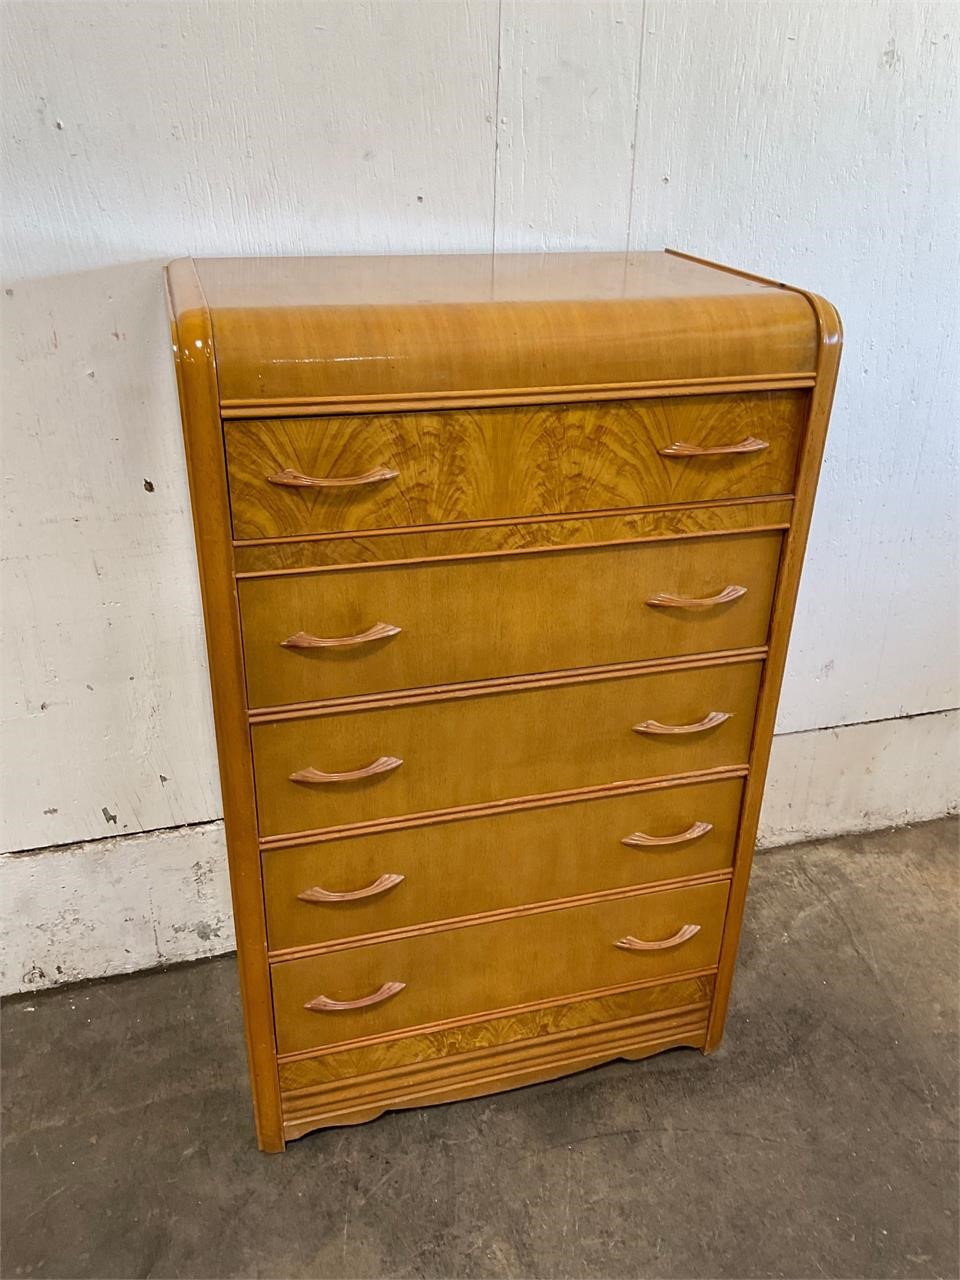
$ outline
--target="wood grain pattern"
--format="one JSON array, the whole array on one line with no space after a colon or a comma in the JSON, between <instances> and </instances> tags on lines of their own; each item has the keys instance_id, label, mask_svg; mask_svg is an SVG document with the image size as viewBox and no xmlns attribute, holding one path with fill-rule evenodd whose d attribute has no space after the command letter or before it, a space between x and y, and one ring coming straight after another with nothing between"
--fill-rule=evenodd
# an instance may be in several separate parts
<instances>
[{"instance_id":1,"label":"wood grain pattern","mask_svg":"<svg viewBox=\"0 0 960 1280\"><path fill-rule=\"evenodd\" d=\"M263 837L316 829L379 817L418 813L521 796L744 763L748 755L761 663L747 663L558 685L552 687L350 713L257 723L252 728L259 821ZM327 771L347 770L364 764L382 751L400 756L405 765L387 776L318 790L289 782L290 774L311 766ZM720 706L733 713L730 720L702 734L640 737L631 730L637 713L692 722Z\"/></svg>"},{"instance_id":2,"label":"wood grain pattern","mask_svg":"<svg viewBox=\"0 0 960 1280\"><path fill-rule=\"evenodd\" d=\"M244 1004L246 1039L258 1143L266 1151L282 1150L284 1143L280 1107L272 1001L266 958L265 918L258 864L258 837L251 761L245 715L239 619L228 539L229 523L227 484L217 414L216 360L210 319L191 262L173 264L167 274L168 301L199 565L225 821L241 990Z\"/></svg>"},{"instance_id":3,"label":"wood grain pattern","mask_svg":"<svg viewBox=\"0 0 960 1280\"><path fill-rule=\"evenodd\" d=\"M317 1129L366 1123L378 1118L387 1111L437 1105L474 1098L549 1081L619 1059L635 1061L678 1047L703 1049L705 1034L702 1015L695 1013L651 1019L648 1025L612 1030L600 1027L568 1048L556 1048L536 1042L519 1049L487 1054L477 1063L465 1063L459 1058L432 1071L421 1069L405 1074L414 1078L396 1082L380 1090L361 1079L353 1089L338 1091L337 1098L324 1097L318 1108L284 1123L284 1134L290 1140Z\"/></svg>"},{"instance_id":4,"label":"wood grain pattern","mask_svg":"<svg viewBox=\"0 0 960 1280\"><path fill-rule=\"evenodd\" d=\"M374 568L246 580L239 584L249 706L256 708L423 686L752 647L765 645L782 535L763 533L684 542L668 542L454 563L426 563L406 568ZM291 633L361 634L380 616L391 619L391 633L361 647L289 646ZM716 597L693 607L661 608L663 590L689 597ZM733 577L743 586L733 594L717 592Z\"/></svg>"},{"instance_id":5,"label":"wood grain pattern","mask_svg":"<svg viewBox=\"0 0 960 1280\"><path fill-rule=\"evenodd\" d=\"M488 680L412 688L268 708L249 709L248 715L251 724L303 719L309 717L385 708L419 705L425 702L458 701L483 695L552 688L561 685L624 678L628 676L709 668L765 658L765 645L704 655L674 657L561 671L535 673Z\"/></svg>"},{"instance_id":6,"label":"wood grain pattern","mask_svg":"<svg viewBox=\"0 0 960 1280\"><path fill-rule=\"evenodd\" d=\"M280 1064L286 1136L295 1137L319 1125L353 1123L371 1118L385 1109L469 1097L502 1088L550 1078L620 1056L636 1059L680 1043L699 1047L703 1042L713 978L701 976L519 1011L357 1049L328 1050L320 1056L286 1060Z\"/></svg>"},{"instance_id":7,"label":"wood grain pattern","mask_svg":"<svg viewBox=\"0 0 960 1280\"><path fill-rule=\"evenodd\" d=\"M634 794L583 800L561 806L472 817L442 825L418 827L263 852L263 876L271 953L513 907L721 871L731 868L743 782L735 778ZM302 901L315 885L347 891L381 881L385 872L404 881L388 898L317 907ZM639 827L646 833L641 850L634 834ZM680 829L690 844L682 848L675 833ZM698 837L684 832L696 822Z\"/></svg>"},{"instance_id":8,"label":"wood grain pattern","mask_svg":"<svg viewBox=\"0 0 960 1280\"><path fill-rule=\"evenodd\" d=\"M754 454L762 452L770 447L770 442L753 436L749 436L735 443L714 445L696 444L685 441L677 441L659 450L661 456L673 458L691 458L724 457L734 455Z\"/></svg>"},{"instance_id":9,"label":"wood grain pattern","mask_svg":"<svg viewBox=\"0 0 960 1280\"><path fill-rule=\"evenodd\" d=\"M398 472L385 467L376 467L359 475L309 476L287 467L275 474L265 477L268 483L281 487L299 489L305 488L322 489L354 488L381 483L397 478Z\"/></svg>"},{"instance_id":10,"label":"wood grain pattern","mask_svg":"<svg viewBox=\"0 0 960 1280\"><path fill-rule=\"evenodd\" d=\"M224 423L235 536L237 540L559 513L791 493L808 394L794 391L611 402L342 417L259 420ZM267 478L288 469L311 476L356 476L381 467L398 474L383 484L327 489L276 486ZM760 453L674 458L659 453L680 438L702 446L734 444L750 432L760 433L771 445Z\"/></svg>"},{"instance_id":11,"label":"wood grain pattern","mask_svg":"<svg viewBox=\"0 0 960 1280\"><path fill-rule=\"evenodd\" d=\"M539 387L780 374L810 374L815 361L815 338L808 308L798 295L778 287L739 279L661 253L575 254L200 260L198 267L217 331L221 397L227 402L301 397L320 398Z\"/></svg>"},{"instance_id":12,"label":"wood grain pattern","mask_svg":"<svg viewBox=\"0 0 960 1280\"><path fill-rule=\"evenodd\" d=\"M409 938L398 938L309 958L283 962L272 966L279 1053L285 1054L417 1026L455 1016L489 1012L523 1003L572 995L713 966L719 952L728 883L719 882L626 897ZM374 1009L348 1010L334 1018L319 1018L303 1006L320 994L347 1001L394 981L407 983L404 992ZM615 944L626 931L667 937L689 922L703 923L699 932L675 949L638 954L626 953Z\"/></svg>"},{"instance_id":13,"label":"wood grain pattern","mask_svg":"<svg viewBox=\"0 0 960 1280\"><path fill-rule=\"evenodd\" d=\"M751 775L745 795L736 855L736 872L731 891L728 923L722 951L714 1002L712 1006L706 1048L712 1051L722 1038L736 958L764 786L808 534L839 367L842 344L842 327L838 314L830 303L814 294L805 294L817 318L819 345L817 386L813 394L797 485L797 508L785 546L774 604L768 661L765 665L750 761Z\"/></svg>"},{"instance_id":14,"label":"wood grain pattern","mask_svg":"<svg viewBox=\"0 0 960 1280\"><path fill-rule=\"evenodd\" d=\"M234 555L238 577L270 575L309 569L321 571L341 566L375 563L397 564L426 559L480 558L489 555L532 554L542 549L570 546L605 546L668 538L708 536L717 533L786 528L792 513L791 498L683 506L578 518L546 517L451 527L424 527L403 531L369 531L360 535L340 534L235 544Z\"/></svg>"},{"instance_id":15,"label":"wood grain pattern","mask_svg":"<svg viewBox=\"0 0 960 1280\"><path fill-rule=\"evenodd\" d=\"M803 374L780 374L668 379L518 388L482 388L465 392L418 392L399 394L282 397L266 399L221 400L222 421L260 419L341 416L346 413L365 415L386 410L392 413L501 407L654 399L708 394L732 394L809 389L815 385L815 375L811 372Z\"/></svg>"},{"instance_id":16,"label":"wood grain pattern","mask_svg":"<svg viewBox=\"0 0 960 1280\"><path fill-rule=\"evenodd\" d=\"M473 1057L486 1051L531 1040L548 1040L581 1035L597 1025L622 1026L650 1016L694 1010L707 1014L715 976L707 974L641 982L599 994L543 1001L493 1014L463 1017L413 1035L406 1032L389 1034L355 1047L327 1047L309 1055L288 1056L279 1065L279 1075L286 1113L296 1108L299 1101L319 1087L337 1085L356 1076L382 1075L423 1063L463 1056Z\"/></svg>"},{"instance_id":17,"label":"wood grain pattern","mask_svg":"<svg viewBox=\"0 0 960 1280\"><path fill-rule=\"evenodd\" d=\"M175 264L169 274L178 341L196 340L180 381L211 655L259 1139L269 1149L313 1127L367 1119L387 1108L469 1096L680 1043L712 1049L722 1033L783 663L839 352L839 322L826 302L776 283L670 254L454 259L210 262L195 271ZM254 707L244 723L244 663Z\"/></svg>"}]
</instances>

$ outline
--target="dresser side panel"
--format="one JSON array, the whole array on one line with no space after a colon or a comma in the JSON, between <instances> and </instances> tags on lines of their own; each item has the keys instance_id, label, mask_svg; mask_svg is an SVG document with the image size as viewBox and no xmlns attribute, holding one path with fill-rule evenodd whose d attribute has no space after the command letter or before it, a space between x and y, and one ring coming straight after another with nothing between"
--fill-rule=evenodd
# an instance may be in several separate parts
<instances>
[{"instance_id":1,"label":"dresser side panel","mask_svg":"<svg viewBox=\"0 0 960 1280\"><path fill-rule=\"evenodd\" d=\"M711 1052L722 1038L735 965L772 741L798 592L842 351L842 326L836 309L822 297L799 290L816 319L818 335L817 379L811 398L809 415L799 461L792 522L785 539L774 601L767 656L759 695L749 765L722 946L705 1050Z\"/></svg>"},{"instance_id":2,"label":"dresser side panel","mask_svg":"<svg viewBox=\"0 0 960 1280\"><path fill-rule=\"evenodd\" d=\"M167 269L167 290L198 559L225 822L248 1055L258 1142L263 1150L282 1151L284 1143L257 834L252 765L246 719L238 605L233 574L227 482L219 415L215 348L206 303L191 260L172 262Z\"/></svg>"}]
</instances>

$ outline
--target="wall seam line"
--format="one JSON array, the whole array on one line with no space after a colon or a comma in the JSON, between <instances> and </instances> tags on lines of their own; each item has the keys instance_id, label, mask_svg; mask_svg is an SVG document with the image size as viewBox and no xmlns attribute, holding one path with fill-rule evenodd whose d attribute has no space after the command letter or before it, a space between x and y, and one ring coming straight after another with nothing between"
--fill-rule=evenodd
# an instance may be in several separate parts
<instances>
[{"instance_id":1,"label":"wall seam line","mask_svg":"<svg viewBox=\"0 0 960 1280\"><path fill-rule=\"evenodd\" d=\"M500 108L502 65L502 30L503 0L498 0L497 17L496 81L494 118L495 132L493 170L493 199L491 241L491 288L494 282L493 277L495 266L493 259L496 253L497 239L498 192L500 137Z\"/></svg>"},{"instance_id":2,"label":"wall seam line","mask_svg":"<svg viewBox=\"0 0 960 1280\"><path fill-rule=\"evenodd\" d=\"M648 0L642 0L640 15L641 26L635 86L635 106L627 218L625 252L629 253L631 249L637 174L638 137L646 30Z\"/></svg>"}]
</instances>

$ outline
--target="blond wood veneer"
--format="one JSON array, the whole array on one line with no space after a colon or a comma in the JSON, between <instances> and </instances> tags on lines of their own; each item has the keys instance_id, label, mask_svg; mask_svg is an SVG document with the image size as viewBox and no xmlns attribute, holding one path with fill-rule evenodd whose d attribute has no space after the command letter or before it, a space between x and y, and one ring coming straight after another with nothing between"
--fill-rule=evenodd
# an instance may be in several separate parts
<instances>
[{"instance_id":1,"label":"blond wood veneer","mask_svg":"<svg viewBox=\"0 0 960 1280\"><path fill-rule=\"evenodd\" d=\"M682 1044L710 1051L722 1036L782 672L840 351L840 323L828 302L772 282L674 254L178 261L166 272L202 585L257 1136L266 1151L321 1125L357 1123L389 1109L464 1098Z\"/></svg>"}]
</instances>

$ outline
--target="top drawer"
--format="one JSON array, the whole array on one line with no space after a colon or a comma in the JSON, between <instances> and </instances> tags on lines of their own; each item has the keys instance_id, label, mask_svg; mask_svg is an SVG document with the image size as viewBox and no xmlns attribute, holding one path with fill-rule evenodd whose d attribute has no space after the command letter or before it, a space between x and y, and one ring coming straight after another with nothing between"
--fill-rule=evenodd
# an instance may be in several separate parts
<instances>
[{"instance_id":1,"label":"top drawer","mask_svg":"<svg viewBox=\"0 0 960 1280\"><path fill-rule=\"evenodd\" d=\"M589 403L309 418L226 421L224 426L235 539L239 540L635 507L791 493L806 413L807 391L778 391ZM669 451L675 444L706 452Z\"/></svg>"}]
</instances>

